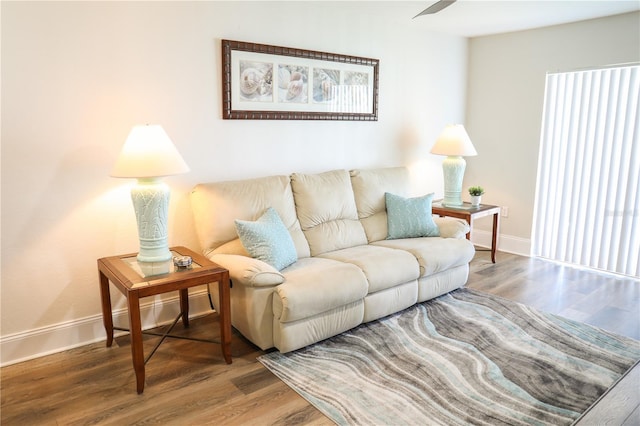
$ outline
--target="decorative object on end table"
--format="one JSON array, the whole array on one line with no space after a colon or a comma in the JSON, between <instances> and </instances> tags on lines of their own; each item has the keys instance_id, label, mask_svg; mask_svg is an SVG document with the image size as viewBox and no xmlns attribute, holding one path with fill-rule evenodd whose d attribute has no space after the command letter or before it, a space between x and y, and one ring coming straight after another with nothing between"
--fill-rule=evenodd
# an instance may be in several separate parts
<instances>
[{"instance_id":1,"label":"decorative object on end table","mask_svg":"<svg viewBox=\"0 0 640 426\"><path fill-rule=\"evenodd\" d=\"M185 256L179 255L173 257L173 262L177 269L180 270L187 269L191 268L192 262L192 258L189 256Z\"/></svg>"},{"instance_id":2,"label":"decorative object on end table","mask_svg":"<svg viewBox=\"0 0 640 426\"><path fill-rule=\"evenodd\" d=\"M338 54L228 40L222 40L223 119L337 120L376 121L378 113L378 74L379 60Z\"/></svg>"},{"instance_id":3,"label":"decorative object on end table","mask_svg":"<svg viewBox=\"0 0 640 426\"><path fill-rule=\"evenodd\" d=\"M463 204L461 197L462 185L466 162L462 156L475 156L477 153L463 125L448 125L439 136L431 150L432 154L448 156L443 162L444 188L444 198L442 202L443 206L462 206Z\"/></svg>"},{"instance_id":4,"label":"decorative object on end table","mask_svg":"<svg viewBox=\"0 0 640 426\"><path fill-rule=\"evenodd\" d=\"M471 204L476 207L480 205L481 203L481 197L484 193L484 189L480 186L472 186L468 188L469 193L471 197Z\"/></svg>"},{"instance_id":5,"label":"decorative object on end table","mask_svg":"<svg viewBox=\"0 0 640 426\"><path fill-rule=\"evenodd\" d=\"M169 187L161 181L161 177L189 172L189 168L162 127L158 125L139 125L132 129L122 149L112 172L110 176L124 178L137 178L138 182L131 190L131 194L136 216L140 245L140 250L137 256L138 261L147 263L164 262L171 260L172 255L168 247L167 227L168 217L168 208L170 193Z\"/></svg>"}]
</instances>

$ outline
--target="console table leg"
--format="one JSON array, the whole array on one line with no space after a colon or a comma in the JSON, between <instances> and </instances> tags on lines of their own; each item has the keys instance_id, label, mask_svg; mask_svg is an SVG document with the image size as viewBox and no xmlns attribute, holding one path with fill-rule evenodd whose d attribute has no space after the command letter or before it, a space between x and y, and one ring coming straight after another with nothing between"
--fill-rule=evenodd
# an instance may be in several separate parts
<instances>
[{"instance_id":1,"label":"console table leg","mask_svg":"<svg viewBox=\"0 0 640 426\"><path fill-rule=\"evenodd\" d=\"M229 275L226 271L218 282L219 290L220 307L219 311L220 321L221 338L222 354L227 364L232 364L231 347L231 329L230 286Z\"/></svg>"},{"instance_id":2,"label":"console table leg","mask_svg":"<svg viewBox=\"0 0 640 426\"><path fill-rule=\"evenodd\" d=\"M496 263L497 238L499 227L499 213L495 213L493 216L493 228L492 239L491 254L491 258L493 263Z\"/></svg>"},{"instance_id":3,"label":"console table leg","mask_svg":"<svg viewBox=\"0 0 640 426\"><path fill-rule=\"evenodd\" d=\"M112 346L114 332L113 325L112 308L110 295L109 288L109 281L107 277L101 272L99 272L100 291L102 308L103 322L106 334L106 346L108 347Z\"/></svg>"},{"instance_id":4,"label":"console table leg","mask_svg":"<svg viewBox=\"0 0 640 426\"><path fill-rule=\"evenodd\" d=\"M134 293L130 293L128 296L128 302L130 325L130 333L132 357L133 365L136 377L137 393L140 394L144 391L145 374L145 370L143 349L141 323L139 301L138 295Z\"/></svg>"},{"instance_id":5,"label":"console table leg","mask_svg":"<svg viewBox=\"0 0 640 426\"><path fill-rule=\"evenodd\" d=\"M189 328L189 308L188 289L180 289L179 292L180 304L181 308L182 320L184 326Z\"/></svg>"}]
</instances>

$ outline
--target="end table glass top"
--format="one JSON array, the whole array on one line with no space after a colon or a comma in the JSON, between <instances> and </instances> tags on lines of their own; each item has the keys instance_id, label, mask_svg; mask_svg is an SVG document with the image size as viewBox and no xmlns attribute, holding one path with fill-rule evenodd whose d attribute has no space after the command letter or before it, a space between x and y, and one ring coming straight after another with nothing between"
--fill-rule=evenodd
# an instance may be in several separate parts
<instances>
[{"instance_id":1,"label":"end table glass top","mask_svg":"<svg viewBox=\"0 0 640 426\"><path fill-rule=\"evenodd\" d=\"M174 264L173 259L161 262L139 262L136 256L122 258L123 261L143 278L176 272L192 270L194 269L202 267L194 261L192 263L189 267L178 267ZM172 259L175 256L181 256L181 254L171 250Z\"/></svg>"},{"instance_id":2,"label":"end table glass top","mask_svg":"<svg viewBox=\"0 0 640 426\"><path fill-rule=\"evenodd\" d=\"M439 202L434 202L432 205L436 207L447 208L451 209L469 211L476 210L480 209L483 205L482 204L475 206L469 203L463 201L463 205L456 205L456 206L444 204L442 201L437 201Z\"/></svg>"}]
</instances>

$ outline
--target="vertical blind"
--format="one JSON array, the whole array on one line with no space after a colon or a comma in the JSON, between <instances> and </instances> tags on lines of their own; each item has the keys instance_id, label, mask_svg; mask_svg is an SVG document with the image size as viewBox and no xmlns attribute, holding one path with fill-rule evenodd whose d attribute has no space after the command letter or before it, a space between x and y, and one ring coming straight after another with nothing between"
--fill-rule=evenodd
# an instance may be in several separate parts
<instances>
[{"instance_id":1,"label":"vertical blind","mask_svg":"<svg viewBox=\"0 0 640 426\"><path fill-rule=\"evenodd\" d=\"M640 67L636 65L595 70L547 74L532 235L532 255L550 259L637 277L640 273L640 149L639 145L640 129Z\"/></svg>"}]
</instances>

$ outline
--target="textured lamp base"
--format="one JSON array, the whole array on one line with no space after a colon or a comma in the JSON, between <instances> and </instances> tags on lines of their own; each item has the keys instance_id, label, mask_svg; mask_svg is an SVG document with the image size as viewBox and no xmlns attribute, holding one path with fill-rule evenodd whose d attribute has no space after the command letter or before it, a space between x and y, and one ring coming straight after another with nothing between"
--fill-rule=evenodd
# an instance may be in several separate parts
<instances>
[{"instance_id":1,"label":"textured lamp base","mask_svg":"<svg viewBox=\"0 0 640 426\"><path fill-rule=\"evenodd\" d=\"M157 178L139 178L137 186L132 188L131 194L137 221L140 246L140 250L137 259L141 262L161 262L169 260L172 256L168 247L167 228L168 208L170 193L169 187Z\"/></svg>"},{"instance_id":2,"label":"textured lamp base","mask_svg":"<svg viewBox=\"0 0 640 426\"><path fill-rule=\"evenodd\" d=\"M466 162L462 156L447 156L443 162L444 188L444 198L441 205L455 207L464 205L461 198L462 184L464 173L466 166Z\"/></svg>"}]
</instances>

